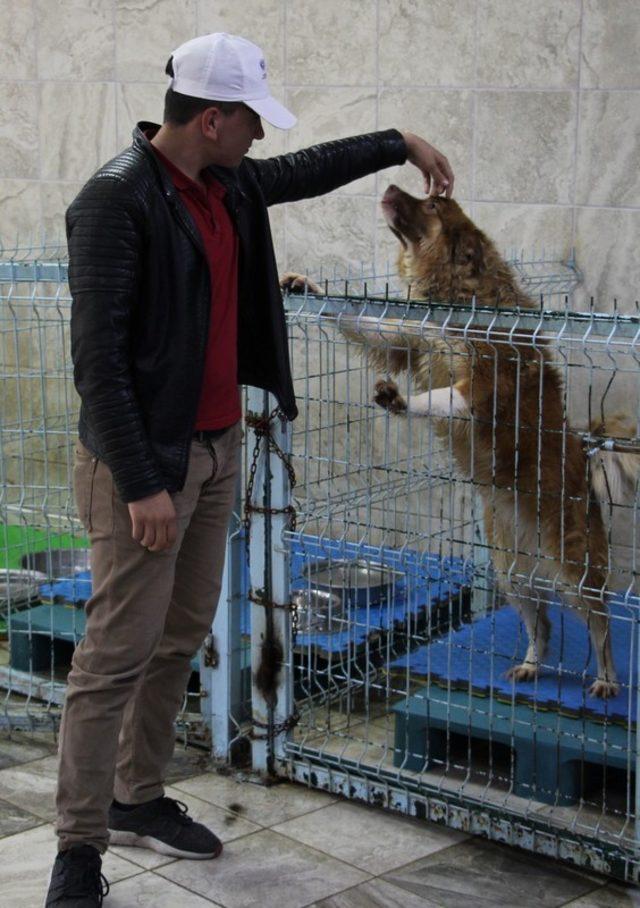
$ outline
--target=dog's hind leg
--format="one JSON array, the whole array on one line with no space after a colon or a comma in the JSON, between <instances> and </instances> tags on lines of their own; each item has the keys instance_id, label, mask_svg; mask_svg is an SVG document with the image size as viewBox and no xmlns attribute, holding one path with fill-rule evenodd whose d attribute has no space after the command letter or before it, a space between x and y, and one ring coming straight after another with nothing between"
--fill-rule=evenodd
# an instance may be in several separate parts
<instances>
[{"instance_id":1,"label":"dog's hind leg","mask_svg":"<svg viewBox=\"0 0 640 908\"><path fill-rule=\"evenodd\" d=\"M513 585L510 590L505 591L506 600L517 609L525 625L528 637L528 645L524 660L518 665L513 667L507 671L506 677L515 681L533 681L537 675L540 664L545 658L549 641L551 625L547 613L547 605L545 596L541 592L530 587L521 587Z\"/></svg>"},{"instance_id":2,"label":"dog's hind leg","mask_svg":"<svg viewBox=\"0 0 640 908\"><path fill-rule=\"evenodd\" d=\"M609 612L606 602L607 593L604 575L596 569L585 571L581 565L569 564L563 567L562 578L568 589L560 592L564 601L575 608L587 625L596 656L597 668L597 677L589 690L589 696L604 699L615 697L619 691L612 653Z\"/></svg>"}]
</instances>

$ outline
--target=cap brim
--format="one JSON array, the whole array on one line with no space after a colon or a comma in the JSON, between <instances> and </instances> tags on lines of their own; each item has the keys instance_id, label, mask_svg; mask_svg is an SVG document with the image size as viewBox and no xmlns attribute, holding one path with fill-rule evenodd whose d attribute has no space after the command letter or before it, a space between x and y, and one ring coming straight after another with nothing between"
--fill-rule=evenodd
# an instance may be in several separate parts
<instances>
[{"instance_id":1,"label":"cap brim","mask_svg":"<svg viewBox=\"0 0 640 908\"><path fill-rule=\"evenodd\" d=\"M265 98L256 100L244 100L244 104L252 109L272 125L281 129L291 129L297 122L297 118L281 104L272 97L269 96Z\"/></svg>"}]
</instances>

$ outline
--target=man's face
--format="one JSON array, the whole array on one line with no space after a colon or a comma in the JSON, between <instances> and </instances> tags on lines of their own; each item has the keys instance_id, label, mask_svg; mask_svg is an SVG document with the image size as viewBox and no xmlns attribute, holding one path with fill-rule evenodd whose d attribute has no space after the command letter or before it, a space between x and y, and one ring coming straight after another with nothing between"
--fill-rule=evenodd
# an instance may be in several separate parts
<instances>
[{"instance_id":1,"label":"man's face","mask_svg":"<svg viewBox=\"0 0 640 908\"><path fill-rule=\"evenodd\" d=\"M245 105L241 105L231 113L219 113L216 118L217 135L216 146L216 163L229 167L238 167L249 150L253 141L263 139L265 134L262 125L260 116Z\"/></svg>"}]
</instances>

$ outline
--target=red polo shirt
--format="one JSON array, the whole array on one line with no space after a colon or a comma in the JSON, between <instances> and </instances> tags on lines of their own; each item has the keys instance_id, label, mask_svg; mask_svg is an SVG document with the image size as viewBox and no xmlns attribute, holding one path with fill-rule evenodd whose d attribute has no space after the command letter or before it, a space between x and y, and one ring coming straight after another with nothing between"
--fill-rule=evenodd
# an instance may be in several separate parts
<instances>
[{"instance_id":1,"label":"red polo shirt","mask_svg":"<svg viewBox=\"0 0 640 908\"><path fill-rule=\"evenodd\" d=\"M241 418L240 394L237 382L237 297L238 275L238 236L223 201L226 191L222 184L205 171L202 175L207 190L202 188L174 165L171 161L152 145L154 151L169 174L202 239L210 274L211 296L211 313L203 378L195 426L196 430L219 429L232 425Z\"/></svg>"}]
</instances>

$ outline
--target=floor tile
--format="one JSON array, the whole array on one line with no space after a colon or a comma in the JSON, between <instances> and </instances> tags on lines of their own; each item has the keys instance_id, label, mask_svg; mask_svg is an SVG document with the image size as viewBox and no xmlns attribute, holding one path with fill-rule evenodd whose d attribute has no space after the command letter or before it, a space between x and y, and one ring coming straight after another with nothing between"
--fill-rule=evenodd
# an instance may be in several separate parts
<instances>
[{"instance_id":1,"label":"floor tile","mask_svg":"<svg viewBox=\"0 0 640 908\"><path fill-rule=\"evenodd\" d=\"M299 785L284 783L268 787L250 782L237 782L234 778L211 772L175 784L174 788L238 813L243 817L262 826L271 826L332 803L336 799L326 793L312 790Z\"/></svg>"},{"instance_id":2,"label":"floor tile","mask_svg":"<svg viewBox=\"0 0 640 908\"><path fill-rule=\"evenodd\" d=\"M7 801L0 800L0 837L11 835L42 824L42 819L29 812L23 810Z\"/></svg>"},{"instance_id":3,"label":"floor tile","mask_svg":"<svg viewBox=\"0 0 640 908\"><path fill-rule=\"evenodd\" d=\"M50 824L45 824L26 832L0 839L0 904L17 908L33 908L42 904L47 888L51 870L57 851L56 837L53 828ZM107 853L103 861L103 873L110 883L117 881L141 872L140 868L117 856Z\"/></svg>"},{"instance_id":4,"label":"floor tile","mask_svg":"<svg viewBox=\"0 0 640 908\"><path fill-rule=\"evenodd\" d=\"M609 883L605 886L575 900L567 903L566 908L638 908L640 904L640 888L613 883Z\"/></svg>"},{"instance_id":5,"label":"floor tile","mask_svg":"<svg viewBox=\"0 0 640 908\"><path fill-rule=\"evenodd\" d=\"M57 756L50 756L21 765L8 768L0 771L0 797L45 820L52 820L55 816L55 794L57 783Z\"/></svg>"},{"instance_id":6,"label":"floor tile","mask_svg":"<svg viewBox=\"0 0 640 908\"><path fill-rule=\"evenodd\" d=\"M259 831L262 827L248 821L237 814L230 813L221 808L171 787L167 787L166 795L181 801L187 805L191 817L195 820L202 823L212 830L225 844L243 836ZM123 846L113 846L110 851L149 870L174 862L176 859L142 848Z\"/></svg>"},{"instance_id":7,"label":"floor tile","mask_svg":"<svg viewBox=\"0 0 640 908\"><path fill-rule=\"evenodd\" d=\"M41 733L24 734L19 731L11 732L10 738L6 733L0 733L0 770L8 767L25 763L55 754L57 750L57 745L51 732Z\"/></svg>"},{"instance_id":8,"label":"floor tile","mask_svg":"<svg viewBox=\"0 0 640 908\"><path fill-rule=\"evenodd\" d=\"M594 889L594 880L557 862L476 838L384 875L387 881L419 896L432 899L446 908L458 908L463 900L473 900L473 904L485 908L511 908L518 905L525 905L529 908L555 908Z\"/></svg>"},{"instance_id":9,"label":"floor tile","mask_svg":"<svg viewBox=\"0 0 640 908\"><path fill-rule=\"evenodd\" d=\"M432 899L420 897L380 879L375 879L315 903L309 908L441 908L442 903Z\"/></svg>"},{"instance_id":10,"label":"floor tile","mask_svg":"<svg viewBox=\"0 0 640 908\"><path fill-rule=\"evenodd\" d=\"M365 881L367 874L268 829L227 844L221 857L213 861L179 861L158 869L156 873L183 885L228 908L248 908L258 905L262 908L300 908Z\"/></svg>"},{"instance_id":11,"label":"floor tile","mask_svg":"<svg viewBox=\"0 0 640 908\"><path fill-rule=\"evenodd\" d=\"M344 802L340 802L276 826L274 830L374 874L380 874L465 840L469 836L436 825L366 807Z\"/></svg>"},{"instance_id":12,"label":"floor tile","mask_svg":"<svg viewBox=\"0 0 640 908\"><path fill-rule=\"evenodd\" d=\"M150 872L145 872L111 886L108 897L105 901L105 908L151 908L198 908L214 908L215 903Z\"/></svg>"}]
</instances>

